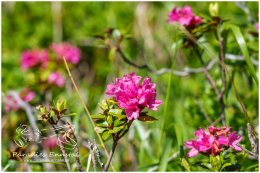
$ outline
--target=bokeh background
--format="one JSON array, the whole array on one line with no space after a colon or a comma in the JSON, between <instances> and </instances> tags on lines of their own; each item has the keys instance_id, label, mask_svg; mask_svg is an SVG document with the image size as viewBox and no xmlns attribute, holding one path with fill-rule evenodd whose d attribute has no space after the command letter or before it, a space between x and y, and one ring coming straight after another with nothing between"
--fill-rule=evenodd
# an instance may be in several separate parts
<instances>
[{"instance_id":1,"label":"bokeh background","mask_svg":"<svg viewBox=\"0 0 260 173\"><path fill-rule=\"evenodd\" d=\"M164 102L157 112L150 113L159 120L153 123L144 123L135 121L129 132L120 142L113 158L113 164L118 171L184 171L180 164L180 156L175 157L182 147L183 142L193 137L194 131L200 127L205 128L213 122L218 119L221 110L212 89L206 80L203 73L194 74L184 77L177 76L166 73L162 75L155 75L144 69L138 69L127 64L118 56L111 57L108 50L94 36L103 34L107 28L116 28L123 34L130 38L123 41L122 48L128 58L138 64L148 64L155 69L166 68L171 68L174 63L174 70L183 70L186 66L195 68L201 66L199 60L190 49L183 47L174 50L174 43L184 37L176 27L167 23L167 14L175 6L191 6L195 14L204 18L210 18L209 7L210 2L2 2L2 94L3 98L11 90L19 91L26 86L37 92L36 97L30 104L34 106L62 98L67 99L70 112L76 112L78 115L71 118L78 138L95 139L96 136L77 95L65 70L64 63L58 64L52 68L64 69L63 74L65 78L65 86L61 88L52 88L48 93L48 99L42 91L40 84L36 85L34 80L36 73L21 70L20 65L21 54L25 49L46 48L53 42L68 42L77 46L81 51L80 63L70 68L84 100L93 115L98 112L98 103L105 97L104 92L107 84L119 76L132 72L142 76L149 76L157 85L158 98ZM219 2L219 16L240 28L247 42L251 57L258 62L258 33L254 26L258 21L258 2ZM247 70L245 61L228 61L228 67L248 113L250 120L258 130L258 90ZM8 171L19 170L19 162L11 161L8 156L14 134L14 130L21 123L28 123L25 113L21 111L5 112L2 105L2 169L9 164ZM244 136L242 142L247 148L251 148L247 138L246 119L234 92L231 88L226 98L226 114L227 124ZM218 56L219 45L212 34L204 34L204 40L208 48L214 56ZM243 55L233 36L228 36L226 52L235 55ZM254 170L258 163L247 158L242 166L242 170ZM219 87L221 86L221 75L218 66L210 71ZM87 149L80 148L82 163L86 165L88 153ZM33 171L46 171L42 163L30 165ZM64 171L64 167L56 165L55 170ZM204 58L207 63L212 57L205 54ZM107 141L107 149L111 148L111 141ZM257 64L254 69L258 71ZM177 51L176 57L173 51ZM199 170L203 168L193 168Z\"/></svg>"}]
</instances>

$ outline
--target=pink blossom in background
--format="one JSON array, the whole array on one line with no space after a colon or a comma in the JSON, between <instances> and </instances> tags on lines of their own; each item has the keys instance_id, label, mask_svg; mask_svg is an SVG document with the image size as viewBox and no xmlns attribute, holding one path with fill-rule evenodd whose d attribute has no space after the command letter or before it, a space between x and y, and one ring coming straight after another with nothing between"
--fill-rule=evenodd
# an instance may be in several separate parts
<instances>
[{"instance_id":1,"label":"pink blossom in background","mask_svg":"<svg viewBox=\"0 0 260 173\"><path fill-rule=\"evenodd\" d=\"M45 148L49 148L50 149L54 148L58 146L57 144L57 140L56 137L49 137L45 139L44 139L43 143L43 147Z\"/></svg>"},{"instance_id":2,"label":"pink blossom in background","mask_svg":"<svg viewBox=\"0 0 260 173\"><path fill-rule=\"evenodd\" d=\"M65 81L63 77L60 73L56 72L52 72L49 76L48 78L48 82L49 84L53 84L59 87L65 86L64 85Z\"/></svg>"},{"instance_id":3,"label":"pink blossom in background","mask_svg":"<svg viewBox=\"0 0 260 173\"><path fill-rule=\"evenodd\" d=\"M196 16L194 15L190 6L186 6L182 8L178 7L173 8L173 10L169 13L168 14L168 18L167 22L170 23L176 22L188 28L194 28L196 25L201 23L202 21L202 19L198 16Z\"/></svg>"},{"instance_id":4,"label":"pink blossom in background","mask_svg":"<svg viewBox=\"0 0 260 173\"><path fill-rule=\"evenodd\" d=\"M259 30L259 23L256 23L255 26L256 29Z\"/></svg>"},{"instance_id":5,"label":"pink blossom in background","mask_svg":"<svg viewBox=\"0 0 260 173\"><path fill-rule=\"evenodd\" d=\"M6 112L15 111L19 110L20 108L20 107L18 103L13 97L12 95L7 95L6 97L6 101L4 107ZM28 102L32 101L35 97L35 92L32 91L27 88L26 88L22 90L19 94L20 97L23 101Z\"/></svg>"},{"instance_id":6,"label":"pink blossom in background","mask_svg":"<svg viewBox=\"0 0 260 173\"><path fill-rule=\"evenodd\" d=\"M149 109L154 110L156 111L158 106L163 102L160 100L156 100L156 84L151 82L151 79L147 77L143 80L141 84L140 85L141 79L143 77L135 75L135 73L131 73L127 75L126 76L125 74L123 78L116 78L115 82L107 85L106 94L115 98L119 105L119 107L124 108L128 120L138 119L139 117L140 112L146 107Z\"/></svg>"},{"instance_id":7,"label":"pink blossom in background","mask_svg":"<svg viewBox=\"0 0 260 173\"><path fill-rule=\"evenodd\" d=\"M200 153L214 156L217 155L224 150L224 146L232 148L237 151L241 151L242 150L238 145L238 143L242 140L242 136L236 135L236 132L231 132L230 134L230 127L223 127L219 128L212 126L208 128L208 132L202 129L197 130L194 134L196 138L195 140L190 140L185 142L185 147L189 148L190 150L187 154L188 157L194 157Z\"/></svg>"},{"instance_id":8,"label":"pink blossom in background","mask_svg":"<svg viewBox=\"0 0 260 173\"><path fill-rule=\"evenodd\" d=\"M63 43L57 44L59 43L53 43L51 46L51 48L57 56L57 57L62 59L64 56L67 61L68 62L73 64L77 64L79 62L80 58L80 50L76 47L68 43Z\"/></svg>"},{"instance_id":9,"label":"pink blossom in background","mask_svg":"<svg viewBox=\"0 0 260 173\"><path fill-rule=\"evenodd\" d=\"M44 49L42 50L35 49L33 50L26 50L22 53L21 60L21 68L24 70L26 70L30 68L38 66L45 67L47 67L46 66L48 62L49 57L48 56L48 51Z\"/></svg>"}]
</instances>

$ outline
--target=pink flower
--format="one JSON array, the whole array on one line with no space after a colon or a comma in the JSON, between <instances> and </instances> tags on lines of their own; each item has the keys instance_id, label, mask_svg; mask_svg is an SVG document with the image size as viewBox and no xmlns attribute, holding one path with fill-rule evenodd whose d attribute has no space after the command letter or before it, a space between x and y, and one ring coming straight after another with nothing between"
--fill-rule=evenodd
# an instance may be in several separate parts
<instances>
[{"instance_id":1,"label":"pink flower","mask_svg":"<svg viewBox=\"0 0 260 173\"><path fill-rule=\"evenodd\" d=\"M51 48L57 56L58 58L62 59L64 56L67 61L68 62L73 64L77 64L79 62L80 58L80 50L76 47L68 43L64 43L56 44L58 43L53 43L51 46Z\"/></svg>"},{"instance_id":2,"label":"pink flower","mask_svg":"<svg viewBox=\"0 0 260 173\"><path fill-rule=\"evenodd\" d=\"M57 141L56 137L50 137L46 139L44 139L43 143L43 147L48 148L53 148L57 147Z\"/></svg>"},{"instance_id":3,"label":"pink flower","mask_svg":"<svg viewBox=\"0 0 260 173\"><path fill-rule=\"evenodd\" d=\"M163 102L160 100L156 100L156 84L152 83L150 78L146 77L140 85L140 82L142 77L140 76L135 75L135 73L130 73L129 75L125 75L121 80L121 78L117 78L115 82L111 84L107 85L106 94L115 98L118 103L120 107L125 109L126 117L127 115L128 120L138 119L141 111L146 107L149 109L154 110L156 111L158 106Z\"/></svg>"},{"instance_id":4,"label":"pink flower","mask_svg":"<svg viewBox=\"0 0 260 173\"><path fill-rule=\"evenodd\" d=\"M259 23L256 23L255 26L256 30L259 30Z\"/></svg>"},{"instance_id":5,"label":"pink flower","mask_svg":"<svg viewBox=\"0 0 260 173\"><path fill-rule=\"evenodd\" d=\"M195 140L190 140L185 142L185 147L189 148L190 150L187 154L188 157L194 157L200 153L208 155L213 155L213 156L217 155L224 150L223 146L229 147L239 151L243 150L237 145L241 140L241 136L235 135L237 133L235 132L230 133L230 127L223 127L219 128L211 126L208 129L209 132L207 132L202 129L197 130L194 134L196 138Z\"/></svg>"},{"instance_id":6,"label":"pink flower","mask_svg":"<svg viewBox=\"0 0 260 173\"><path fill-rule=\"evenodd\" d=\"M13 97L12 95L8 95L7 94L6 99L7 100L4 106L6 112L15 111L19 110L20 108L19 104L18 103ZM20 97L23 101L28 102L32 101L33 100L35 96L35 92L32 91L27 88L26 88L22 90L19 94Z\"/></svg>"},{"instance_id":7,"label":"pink flower","mask_svg":"<svg viewBox=\"0 0 260 173\"><path fill-rule=\"evenodd\" d=\"M219 143L232 148L238 151L242 151L242 148L237 145L242 139L242 137L238 135L236 135L236 132L233 132L229 134L230 135L226 137L224 136L220 136L218 140L219 142Z\"/></svg>"},{"instance_id":8,"label":"pink flower","mask_svg":"<svg viewBox=\"0 0 260 173\"><path fill-rule=\"evenodd\" d=\"M194 15L190 6L186 6L182 8L175 7L169 14L168 12L168 18L167 22L170 23L175 22L179 23L179 24L191 29L195 27L196 25L201 23L202 21L202 19L198 16L196 16Z\"/></svg>"},{"instance_id":9,"label":"pink flower","mask_svg":"<svg viewBox=\"0 0 260 173\"><path fill-rule=\"evenodd\" d=\"M59 87L65 86L64 85L65 81L63 77L60 73L56 72L52 72L49 76L48 78L48 82L49 84L53 84Z\"/></svg>"},{"instance_id":10,"label":"pink flower","mask_svg":"<svg viewBox=\"0 0 260 173\"><path fill-rule=\"evenodd\" d=\"M46 67L47 63L48 63L48 59L49 59L47 50L41 50L35 49L33 50L27 50L22 53L21 60L21 68L24 70L28 70L26 69L32 68L37 66Z\"/></svg>"}]
</instances>

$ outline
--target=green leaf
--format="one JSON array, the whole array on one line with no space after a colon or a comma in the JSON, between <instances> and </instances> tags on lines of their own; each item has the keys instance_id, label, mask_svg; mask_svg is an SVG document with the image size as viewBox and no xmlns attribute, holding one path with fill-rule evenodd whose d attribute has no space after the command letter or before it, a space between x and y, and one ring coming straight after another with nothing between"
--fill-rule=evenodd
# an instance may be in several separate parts
<instances>
[{"instance_id":1,"label":"green leaf","mask_svg":"<svg viewBox=\"0 0 260 173\"><path fill-rule=\"evenodd\" d=\"M107 116L107 121L110 126L113 122L113 117L111 116Z\"/></svg>"},{"instance_id":2,"label":"green leaf","mask_svg":"<svg viewBox=\"0 0 260 173\"><path fill-rule=\"evenodd\" d=\"M123 119L118 119L114 121L114 126L116 127L120 126L124 124L126 119L121 120Z\"/></svg>"},{"instance_id":3,"label":"green leaf","mask_svg":"<svg viewBox=\"0 0 260 173\"><path fill-rule=\"evenodd\" d=\"M118 127L114 127L113 130L109 130L109 133L116 133L123 129L124 127L125 126L120 126Z\"/></svg>"},{"instance_id":4,"label":"green leaf","mask_svg":"<svg viewBox=\"0 0 260 173\"><path fill-rule=\"evenodd\" d=\"M140 113L140 115L138 119L139 120L145 122L150 122L158 120L158 119L155 118L146 114L147 113Z\"/></svg>"},{"instance_id":5,"label":"green leaf","mask_svg":"<svg viewBox=\"0 0 260 173\"><path fill-rule=\"evenodd\" d=\"M258 79L256 73L256 72L252 63L250 57L248 50L247 45L243 36L241 32L239 27L234 25L228 25L228 29L229 28L232 30L238 44L244 57L246 62L248 66L248 69L250 74L253 78L254 79L257 86L258 86Z\"/></svg>"},{"instance_id":6,"label":"green leaf","mask_svg":"<svg viewBox=\"0 0 260 173\"><path fill-rule=\"evenodd\" d=\"M105 119L105 115L99 114L97 115L91 115L91 118L94 119Z\"/></svg>"},{"instance_id":7,"label":"green leaf","mask_svg":"<svg viewBox=\"0 0 260 173\"><path fill-rule=\"evenodd\" d=\"M95 127L95 131L98 133L103 133L106 129L107 128L99 127Z\"/></svg>"},{"instance_id":8,"label":"green leaf","mask_svg":"<svg viewBox=\"0 0 260 173\"><path fill-rule=\"evenodd\" d=\"M171 149L172 143L172 138L167 138L165 141L164 147L163 148L163 152L160 159L159 170L159 172L165 172L167 168L168 162L168 157Z\"/></svg>"},{"instance_id":9,"label":"green leaf","mask_svg":"<svg viewBox=\"0 0 260 173\"><path fill-rule=\"evenodd\" d=\"M119 119L122 119L126 117L127 116L123 114L123 110L121 109L110 109L108 113L113 116Z\"/></svg>"},{"instance_id":10,"label":"green leaf","mask_svg":"<svg viewBox=\"0 0 260 173\"><path fill-rule=\"evenodd\" d=\"M101 136L104 141L108 139L110 136L110 135L109 131L104 131Z\"/></svg>"},{"instance_id":11,"label":"green leaf","mask_svg":"<svg viewBox=\"0 0 260 173\"><path fill-rule=\"evenodd\" d=\"M102 127L106 128L110 125L105 121L100 119L96 121L96 125L99 127Z\"/></svg>"},{"instance_id":12,"label":"green leaf","mask_svg":"<svg viewBox=\"0 0 260 173\"><path fill-rule=\"evenodd\" d=\"M111 61L113 61L115 57L116 49L114 46L113 48L111 48L109 52L108 59Z\"/></svg>"},{"instance_id":13,"label":"green leaf","mask_svg":"<svg viewBox=\"0 0 260 173\"><path fill-rule=\"evenodd\" d=\"M185 170L190 172L191 170L190 171L190 166L188 162L185 158L181 158L181 164L185 169Z\"/></svg>"},{"instance_id":14,"label":"green leaf","mask_svg":"<svg viewBox=\"0 0 260 173\"><path fill-rule=\"evenodd\" d=\"M220 170L221 172L224 168L232 165L231 163L224 163L221 168Z\"/></svg>"}]
</instances>

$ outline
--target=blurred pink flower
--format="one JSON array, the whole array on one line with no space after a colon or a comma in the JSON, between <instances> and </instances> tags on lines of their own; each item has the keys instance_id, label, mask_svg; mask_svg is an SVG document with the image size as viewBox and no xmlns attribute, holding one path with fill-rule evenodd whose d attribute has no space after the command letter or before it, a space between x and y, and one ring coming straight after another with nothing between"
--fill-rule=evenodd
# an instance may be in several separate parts
<instances>
[{"instance_id":1,"label":"blurred pink flower","mask_svg":"<svg viewBox=\"0 0 260 173\"><path fill-rule=\"evenodd\" d=\"M20 108L19 104L18 103L13 97L12 95L7 95L6 98L6 102L4 106L6 112L15 111L19 110ZM35 92L32 91L27 88L26 88L22 90L19 94L20 97L23 101L28 102L32 101L33 100L35 96Z\"/></svg>"},{"instance_id":2,"label":"blurred pink flower","mask_svg":"<svg viewBox=\"0 0 260 173\"><path fill-rule=\"evenodd\" d=\"M49 137L45 139L44 139L43 143L43 147L45 148L49 148L49 149L57 147L57 141L56 137Z\"/></svg>"},{"instance_id":3,"label":"blurred pink flower","mask_svg":"<svg viewBox=\"0 0 260 173\"><path fill-rule=\"evenodd\" d=\"M60 73L56 72L52 72L49 76L48 78L48 82L49 84L53 84L59 87L65 86L64 85L65 81L63 77Z\"/></svg>"},{"instance_id":4,"label":"blurred pink flower","mask_svg":"<svg viewBox=\"0 0 260 173\"><path fill-rule=\"evenodd\" d=\"M173 8L173 10L169 13L168 14L168 18L167 22L169 23L176 22L188 28L194 28L196 25L201 23L202 21L202 19L198 16L196 16L194 15L190 6L186 6L182 8L178 7Z\"/></svg>"},{"instance_id":5,"label":"blurred pink flower","mask_svg":"<svg viewBox=\"0 0 260 173\"><path fill-rule=\"evenodd\" d=\"M149 109L154 110L156 111L158 106L163 102L160 100L156 100L156 84L152 83L150 78L146 77L143 81L141 85L140 84L141 78L143 77L135 75L135 73L130 73L129 75L125 75L121 80L121 78L117 78L115 82L107 85L106 94L113 97L117 100L120 107L125 109L126 117L127 115L128 120L138 119L139 117L140 112L146 107Z\"/></svg>"},{"instance_id":6,"label":"blurred pink flower","mask_svg":"<svg viewBox=\"0 0 260 173\"><path fill-rule=\"evenodd\" d=\"M234 132L230 133L230 127L224 127L218 128L212 126L208 128L209 132L207 132L202 129L197 130L194 134L196 138L195 140L190 140L185 142L185 147L189 148L190 150L187 154L188 157L194 157L200 153L214 156L219 154L220 152L224 150L223 146L229 147L234 149L238 151L242 150L237 144L241 141L242 137L234 134L236 134L236 132Z\"/></svg>"},{"instance_id":7,"label":"blurred pink flower","mask_svg":"<svg viewBox=\"0 0 260 173\"><path fill-rule=\"evenodd\" d=\"M255 26L256 29L259 30L259 23L256 23Z\"/></svg>"},{"instance_id":8,"label":"blurred pink flower","mask_svg":"<svg viewBox=\"0 0 260 173\"><path fill-rule=\"evenodd\" d=\"M53 43L51 46L51 48L58 57L62 59L63 57L64 56L67 61L68 62L73 64L77 64L79 62L80 58L80 50L76 47L68 43L63 43L57 44L59 43Z\"/></svg>"},{"instance_id":9,"label":"blurred pink flower","mask_svg":"<svg viewBox=\"0 0 260 173\"><path fill-rule=\"evenodd\" d=\"M26 70L33 67L40 66L44 68L47 65L49 57L48 56L48 51L44 49L42 50L35 49L33 50L26 50L22 53L21 60L21 68L24 70Z\"/></svg>"}]
</instances>

